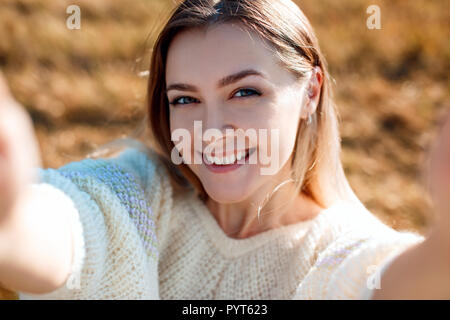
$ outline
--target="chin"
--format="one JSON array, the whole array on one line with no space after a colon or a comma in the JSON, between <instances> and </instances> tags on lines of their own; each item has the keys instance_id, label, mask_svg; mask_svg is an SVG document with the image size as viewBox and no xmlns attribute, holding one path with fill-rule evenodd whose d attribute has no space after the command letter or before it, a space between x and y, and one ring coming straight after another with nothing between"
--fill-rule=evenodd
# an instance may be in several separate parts
<instances>
[{"instance_id":1,"label":"chin","mask_svg":"<svg viewBox=\"0 0 450 320\"><path fill-rule=\"evenodd\" d=\"M210 198L219 203L224 204L236 203L241 202L248 198L250 194L249 190L246 186L240 185L236 186L232 185L221 185L215 184L213 185L203 184L206 192Z\"/></svg>"}]
</instances>

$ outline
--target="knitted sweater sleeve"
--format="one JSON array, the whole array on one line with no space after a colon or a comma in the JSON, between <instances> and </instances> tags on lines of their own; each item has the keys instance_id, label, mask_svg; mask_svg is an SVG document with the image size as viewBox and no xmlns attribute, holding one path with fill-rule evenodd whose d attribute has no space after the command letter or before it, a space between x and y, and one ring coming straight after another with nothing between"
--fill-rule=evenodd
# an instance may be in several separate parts
<instances>
[{"instance_id":1,"label":"knitted sweater sleeve","mask_svg":"<svg viewBox=\"0 0 450 320\"><path fill-rule=\"evenodd\" d=\"M384 273L394 259L406 250L423 241L424 237L412 232L401 232L393 230L391 232L387 232L385 237L372 237L360 239L353 242L349 242L348 246L343 246L344 250L351 247L352 251L344 257L330 274L330 280L324 293L326 299L355 299L364 300L371 299L374 291L381 288L381 279Z\"/></svg>"},{"instance_id":2,"label":"knitted sweater sleeve","mask_svg":"<svg viewBox=\"0 0 450 320\"><path fill-rule=\"evenodd\" d=\"M158 252L156 229L157 216L162 202L160 174L157 165L149 155L130 147L115 158L105 159L87 159L77 162L73 162L57 169L37 169L39 174L39 182L32 186L37 194L35 210L57 210L70 216L74 247L71 271L64 284L55 290L44 294L34 294L19 292L19 299L159 299L158 276L157 272Z\"/></svg>"},{"instance_id":3,"label":"knitted sweater sleeve","mask_svg":"<svg viewBox=\"0 0 450 320\"><path fill-rule=\"evenodd\" d=\"M423 236L413 231L398 231L391 228L374 217L370 217L360 213L364 217L351 216L345 217L355 222L359 229L355 228L350 229L342 228L350 232L336 231L336 227L328 230L331 234L336 233L340 234L322 250L318 254L315 263L298 288L296 295L296 299L323 299L328 300L337 299L341 300L356 299L361 300L370 299L375 291L381 287L381 279L383 274L393 260L406 250L418 244L424 240Z\"/></svg>"}]
</instances>

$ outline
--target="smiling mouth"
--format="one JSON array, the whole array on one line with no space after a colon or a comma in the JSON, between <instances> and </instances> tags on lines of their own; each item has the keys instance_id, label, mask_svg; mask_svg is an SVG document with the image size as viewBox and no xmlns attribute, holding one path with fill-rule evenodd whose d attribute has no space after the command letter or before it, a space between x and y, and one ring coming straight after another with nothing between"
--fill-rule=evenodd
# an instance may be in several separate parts
<instances>
[{"instance_id":1,"label":"smiling mouth","mask_svg":"<svg viewBox=\"0 0 450 320\"><path fill-rule=\"evenodd\" d=\"M247 160L251 154L253 154L256 149L257 148L250 148L243 151L237 151L234 153L230 155L226 156L214 156L203 153L203 159L207 165L224 166L222 167L237 164L244 164Z\"/></svg>"}]
</instances>

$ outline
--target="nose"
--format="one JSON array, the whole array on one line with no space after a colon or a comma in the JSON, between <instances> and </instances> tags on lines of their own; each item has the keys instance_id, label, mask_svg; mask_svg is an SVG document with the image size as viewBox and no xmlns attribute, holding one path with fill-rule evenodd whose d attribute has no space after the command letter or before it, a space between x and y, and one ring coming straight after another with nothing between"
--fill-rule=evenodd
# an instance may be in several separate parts
<instances>
[{"instance_id":1,"label":"nose","mask_svg":"<svg viewBox=\"0 0 450 320\"><path fill-rule=\"evenodd\" d=\"M222 108L219 106L213 108L209 107L205 110L203 115L201 124L202 132L197 132L196 139L201 138L201 143L203 152L208 145L211 147L213 142L215 146L217 142L218 143L217 147L220 149L223 148L227 149L226 145L228 140L234 140L234 134L236 127L228 118L227 120L227 115L222 112Z\"/></svg>"},{"instance_id":2,"label":"nose","mask_svg":"<svg viewBox=\"0 0 450 320\"><path fill-rule=\"evenodd\" d=\"M203 117L202 116L204 130L211 129L223 130L228 127L232 127L232 125L228 123L226 117L227 115L224 111L224 107L219 104L216 104L207 106L204 110Z\"/></svg>"}]
</instances>

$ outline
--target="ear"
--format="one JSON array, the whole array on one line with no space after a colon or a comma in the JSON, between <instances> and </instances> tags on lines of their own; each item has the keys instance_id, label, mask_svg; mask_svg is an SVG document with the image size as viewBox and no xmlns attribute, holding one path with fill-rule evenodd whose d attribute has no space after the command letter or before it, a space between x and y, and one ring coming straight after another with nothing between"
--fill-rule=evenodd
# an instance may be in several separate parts
<instances>
[{"instance_id":1,"label":"ear","mask_svg":"<svg viewBox=\"0 0 450 320\"><path fill-rule=\"evenodd\" d=\"M313 115L316 111L320 96L322 86L323 82L323 72L319 66L317 66L312 69L310 78L306 84L306 103L302 113L302 118L307 119L309 115Z\"/></svg>"}]
</instances>

